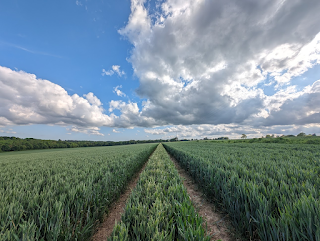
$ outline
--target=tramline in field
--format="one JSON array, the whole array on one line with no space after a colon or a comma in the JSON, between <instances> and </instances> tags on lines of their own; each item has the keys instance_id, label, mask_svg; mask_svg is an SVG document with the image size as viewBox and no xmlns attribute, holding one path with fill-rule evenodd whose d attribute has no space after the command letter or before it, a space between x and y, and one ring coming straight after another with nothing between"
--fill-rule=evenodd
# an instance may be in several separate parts
<instances>
[{"instance_id":1,"label":"tramline in field","mask_svg":"<svg viewBox=\"0 0 320 241\"><path fill-rule=\"evenodd\" d=\"M139 182L127 202L121 223L117 224L114 228L112 236L109 239L109 241L121 240L122 241L133 240L161 240L165 241L180 240L211 240L205 235L205 231L202 225L202 218L197 214L175 167L161 143L150 159L145 169L140 176Z\"/></svg>"},{"instance_id":2,"label":"tramline in field","mask_svg":"<svg viewBox=\"0 0 320 241\"><path fill-rule=\"evenodd\" d=\"M222 205L229 214L235 227L245 235L258 238L267 241L283 240L298 241L320 241L320 204L319 200L320 194L320 150L318 145L253 144L223 144L208 142L183 142L181 143L166 143L165 147L203 188L207 195L213 198L216 203Z\"/></svg>"},{"instance_id":3,"label":"tramline in field","mask_svg":"<svg viewBox=\"0 0 320 241\"><path fill-rule=\"evenodd\" d=\"M97 219L101 219L111 203L118 198L131 178L142 166L147 160L157 144L141 144L137 145L108 147L100 147L21 152L15 153L0 153L0 240L87 240L91 233Z\"/></svg>"}]
</instances>

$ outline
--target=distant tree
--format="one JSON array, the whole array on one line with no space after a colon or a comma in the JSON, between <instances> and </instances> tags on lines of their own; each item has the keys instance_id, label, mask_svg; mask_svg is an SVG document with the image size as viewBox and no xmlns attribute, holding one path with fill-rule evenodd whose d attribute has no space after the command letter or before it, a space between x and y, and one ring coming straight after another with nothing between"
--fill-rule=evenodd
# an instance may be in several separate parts
<instances>
[{"instance_id":1,"label":"distant tree","mask_svg":"<svg viewBox=\"0 0 320 241\"><path fill-rule=\"evenodd\" d=\"M306 134L302 132L298 134L297 137L305 137L306 135Z\"/></svg>"},{"instance_id":2,"label":"distant tree","mask_svg":"<svg viewBox=\"0 0 320 241\"><path fill-rule=\"evenodd\" d=\"M2 145L2 149L1 147L2 151L11 151L11 146L9 144L5 143L6 144Z\"/></svg>"},{"instance_id":3,"label":"distant tree","mask_svg":"<svg viewBox=\"0 0 320 241\"><path fill-rule=\"evenodd\" d=\"M312 136L316 136L315 132L313 135L312 133Z\"/></svg>"},{"instance_id":4,"label":"distant tree","mask_svg":"<svg viewBox=\"0 0 320 241\"><path fill-rule=\"evenodd\" d=\"M266 138L271 138L273 136L269 135L266 135Z\"/></svg>"},{"instance_id":5,"label":"distant tree","mask_svg":"<svg viewBox=\"0 0 320 241\"><path fill-rule=\"evenodd\" d=\"M247 135L246 134L242 134L241 138L244 139L248 138L247 137Z\"/></svg>"}]
</instances>

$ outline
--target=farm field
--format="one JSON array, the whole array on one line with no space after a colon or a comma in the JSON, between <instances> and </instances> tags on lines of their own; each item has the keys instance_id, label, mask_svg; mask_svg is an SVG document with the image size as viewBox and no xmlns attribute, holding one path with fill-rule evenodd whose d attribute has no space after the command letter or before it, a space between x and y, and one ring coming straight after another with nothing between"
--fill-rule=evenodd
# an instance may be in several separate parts
<instances>
[{"instance_id":1,"label":"farm field","mask_svg":"<svg viewBox=\"0 0 320 241\"><path fill-rule=\"evenodd\" d=\"M253 240L290 240L320 241L320 149L318 145L261 143L222 143L201 141L203 142L174 142L162 144L147 144L107 147L98 147L0 153L0 240L90 240L98 220L102 221L103 215L125 189L129 181L149 159L145 169L141 174L137 185L127 202L121 221L114 228L109 240L211 240L206 236L202 218L197 213L173 163L168 156L167 150L201 187L203 191L215 204L226 212L233 224L243 236Z\"/></svg>"},{"instance_id":2,"label":"farm field","mask_svg":"<svg viewBox=\"0 0 320 241\"><path fill-rule=\"evenodd\" d=\"M150 158L145 169L141 174L137 185L127 202L124 213L122 217L122 221L114 227L113 233L108 241L119 240L166 240L170 241L175 240L211 240L205 235L205 231L202 225L202 219L197 213L190 199L179 175L173 163L161 143Z\"/></svg>"},{"instance_id":3,"label":"farm field","mask_svg":"<svg viewBox=\"0 0 320 241\"><path fill-rule=\"evenodd\" d=\"M107 211L109 206L120 194L130 179L142 166L147 160L157 144L141 144L137 145L108 147L98 147L33 151L26 151L14 153L0 153L0 240L87 240L91 235L96 220L101 219L103 214Z\"/></svg>"},{"instance_id":4,"label":"farm field","mask_svg":"<svg viewBox=\"0 0 320 241\"><path fill-rule=\"evenodd\" d=\"M208 142L176 142L164 144L166 149L189 173L202 187L204 192L217 204L221 206L228 213L233 224L244 235L253 239L257 238L263 240L291 240L320 241L320 204L319 200L320 192L320 150L319 145L264 144L257 143L247 144L224 144Z\"/></svg>"}]
</instances>

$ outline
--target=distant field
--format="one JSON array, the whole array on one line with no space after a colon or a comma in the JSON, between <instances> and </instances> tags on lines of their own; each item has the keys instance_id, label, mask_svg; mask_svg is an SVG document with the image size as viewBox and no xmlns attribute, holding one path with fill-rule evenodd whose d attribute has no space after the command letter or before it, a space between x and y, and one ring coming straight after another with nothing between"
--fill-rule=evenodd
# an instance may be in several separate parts
<instances>
[{"instance_id":1,"label":"distant field","mask_svg":"<svg viewBox=\"0 0 320 241\"><path fill-rule=\"evenodd\" d=\"M320 241L320 150L319 145L291 144L230 143L226 144L214 142L187 142L165 143L165 147L203 188L204 192L216 203L222 206L228 213L235 227L245 235L264 240L296 240Z\"/></svg>"},{"instance_id":2,"label":"distant field","mask_svg":"<svg viewBox=\"0 0 320 241\"><path fill-rule=\"evenodd\" d=\"M86 240L91 234L95 221L102 218L103 213L107 211L108 207L119 195L131 178L141 167L158 144L140 144L135 145L108 147L99 147L27 151L4 153L0 153L0 240Z\"/></svg>"}]
</instances>

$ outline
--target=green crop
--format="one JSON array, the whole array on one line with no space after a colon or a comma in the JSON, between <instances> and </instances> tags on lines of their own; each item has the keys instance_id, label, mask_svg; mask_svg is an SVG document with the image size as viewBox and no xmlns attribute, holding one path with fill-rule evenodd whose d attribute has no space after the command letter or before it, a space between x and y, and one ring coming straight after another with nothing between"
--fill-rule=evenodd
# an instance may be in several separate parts
<instances>
[{"instance_id":1,"label":"green crop","mask_svg":"<svg viewBox=\"0 0 320 241\"><path fill-rule=\"evenodd\" d=\"M320 194L320 150L318 145L294 145L272 144L226 144L199 142L188 142L183 143L169 143L164 145L167 151L176 158L179 162L203 188L204 192L218 204L222 205L229 214L235 226L245 235L271 241L279 240L284 241L320 241L320 204L319 200Z\"/></svg>"},{"instance_id":2,"label":"green crop","mask_svg":"<svg viewBox=\"0 0 320 241\"><path fill-rule=\"evenodd\" d=\"M87 240L90 235L97 220L101 220L111 203L118 198L131 178L142 166L155 148L157 144L141 144L141 145L106 147L101 147L32 151L0 154L0 240Z\"/></svg>"},{"instance_id":3,"label":"green crop","mask_svg":"<svg viewBox=\"0 0 320 241\"><path fill-rule=\"evenodd\" d=\"M210 240L210 238L205 236L205 231L202 225L202 218L196 212L174 165L162 145L160 144L150 159L145 169L140 176L138 183L127 202L121 222L115 226L112 236L109 239L109 241L119 240L123 241L128 240L152 240L157 241L166 240L170 241L175 240Z\"/></svg>"}]
</instances>

